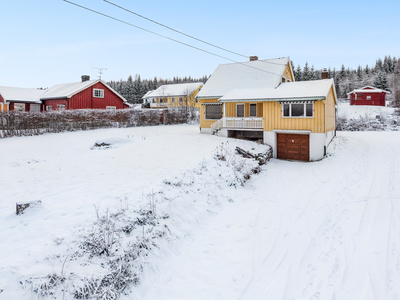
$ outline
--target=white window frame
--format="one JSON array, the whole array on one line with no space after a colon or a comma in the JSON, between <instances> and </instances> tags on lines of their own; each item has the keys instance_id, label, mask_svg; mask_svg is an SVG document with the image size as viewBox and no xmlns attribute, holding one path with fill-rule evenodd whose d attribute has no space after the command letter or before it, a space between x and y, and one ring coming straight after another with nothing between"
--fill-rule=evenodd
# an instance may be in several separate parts
<instances>
[{"instance_id":1,"label":"white window frame","mask_svg":"<svg viewBox=\"0 0 400 300\"><path fill-rule=\"evenodd\" d=\"M366 96L366 100L371 100L371 96L369 95L370 96Z\"/></svg>"},{"instance_id":2,"label":"white window frame","mask_svg":"<svg viewBox=\"0 0 400 300\"><path fill-rule=\"evenodd\" d=\"M282 118L314 118L314 103L310 103L304 102L306 103L282 103ZM291 105L293 104L303 104L304 106L304 112L303 116L292 116L292 110ZM307 110L306 111L307 106L305 105L312 105L312 116L306 116ZM285 116L284 113L284 105L289 105L289 116Z\"/></svg>"},{"instance_id":3,"label":"white window frame","mask_svg":"<svg viewBox=\"0 0 400 300\"><path fill-rule=\"evenodd\" d=\"M175 102L175 97L171 97L171 102L175 103L173 102Z\"/></svg>"},{"instance_id":4,"label":"white window frame","mask_svg":"<svg viewBox=\"0 0 400 300\"><path fill-rule=\"evenodd\" d=\"M64 111L66 106L65 104L57 104L57 107L58 111Z\"/></svg>"},{"instance_id":5,"label":"white window frame","mask_svg":"<svg viewBox=\"0 0 400 300\"><path fill-rule=\"evenodd\" d=\"M33 112L40 112L40 104L31 104L30 107L30 111Z\"/></svg>"},{"instance_id":6,"label":"white window frame","mask_svg":"<svg viewBox=\"0 0 400 300\"><path fill-rule=\"evenodd\" d=\"M257 104L255 103L250 103L249 106L249 117L257 117ZM251 115L251 107L252 105L255 106L256 110L255 108L255 115Z\"/></svg>"},{"instance_id":7,"label":"white window frame","mask_svg":"<svg viewBox=\"0 0 400 300\"><path fill-rule=\"evenodd\" d=\"M181 97L179 97L179 102L182 102L183 100L183 98Z\"/></svg>"},{"instance_id":8,"label":"white window frame","mask_svg":"<svg viewBox=\"0 0 400 300\"><path fill-rule=\"evenodd\" d=\"M236 117L239 118L244 118L245 116L245 104L243 103L237 103L236 106ZM238 116L238 106L243 106L243 116Z\"/></svg>"},{"instance_id":9,"label":"white window frame","mask_svg":"<svg viewBox=\"0 0 400 300\"><path fill-rule=\"evenodd\" d=\"M52 105L46 105L46 111L52 111Z\"/></svg>"},{"instance_id":10,"label":"white window frame","mask_svg":"<svg viewBox=\"0 0 400 300\"><path fill-rule=\"evenodd\" d=\"M25 104L23 103L14 103L14 111L25 111Z\"/></svg>"},{"instance_id":11,"label":"white window frame","mask_svg":"<svg viewBox=\"0 0 400 300\"><path fill-rule=\"evenodd\" d=\"M106 106L106 110L116 110L116 106Z\"/></svg>"},{"instance_id":12,"label":"white window frame","mask_svg":"<svg viewBox=\"0 0 400 300\"><path fill-rule=\"evenodd\" d=\"M104 98L104 90L102 89L93 89L93 97L96 98Z\"/></svg>"}]
</instances>

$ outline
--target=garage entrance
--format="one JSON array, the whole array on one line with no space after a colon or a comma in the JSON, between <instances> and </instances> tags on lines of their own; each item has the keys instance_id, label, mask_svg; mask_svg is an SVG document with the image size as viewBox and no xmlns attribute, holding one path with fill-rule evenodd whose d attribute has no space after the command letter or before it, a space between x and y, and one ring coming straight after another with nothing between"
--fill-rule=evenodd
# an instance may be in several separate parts
<instances>
[{"instance_id":1,"label":"garage entrance","mask_svg":"<svg viewBox=\"0 0 400 300\"><path fill-rule=\"evenodd\" d=\"M298 160L305 161L309 161L309 135L305 134L287 134L277 133L277 158L280 159Z\"/></svg>"}]
</instances>

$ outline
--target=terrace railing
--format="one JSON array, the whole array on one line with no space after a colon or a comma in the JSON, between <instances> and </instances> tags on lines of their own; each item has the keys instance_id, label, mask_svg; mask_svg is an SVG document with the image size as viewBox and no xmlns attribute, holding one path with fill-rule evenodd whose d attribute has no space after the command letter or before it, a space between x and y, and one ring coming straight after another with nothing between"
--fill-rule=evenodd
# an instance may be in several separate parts
<instances>
[{"instance_id":1,"label":"terrace railing","mask_svg":"<svg viewBox=\"0 0 400 300\"><path fill-rule=\"evenodd\" d=\"M211 125L211 129L212 133L213 134L223 128L249 129L262 129L263 127L263 118L261 117L238 118L236 117L225 117L220 119Z\"/></svg>"}]
</instances>

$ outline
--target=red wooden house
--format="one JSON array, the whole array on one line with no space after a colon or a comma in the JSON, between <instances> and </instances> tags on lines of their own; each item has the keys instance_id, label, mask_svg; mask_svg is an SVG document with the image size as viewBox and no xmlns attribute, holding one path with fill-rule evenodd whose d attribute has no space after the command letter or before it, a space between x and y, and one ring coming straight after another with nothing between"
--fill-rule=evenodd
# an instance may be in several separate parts
<instances>
[{"instance_id":1,"label":"red wooden house","mask_svg":"<svg viewBox=\"0 0 400 300\"><path fill-rule=\"evenodd\" d=\"M68 110L71 109L120 109L129 108L130 104L117 92L101 80L90 80L89 76L84 75L81 82L55 85L46 90L24 88L6 87L0 87L0 101L2 107L6 105L9 110L34 111Z\"/></svg>"},{"instance_id":2,"label":"red wooden house","mask_svg":"<svg viewBox=\"0 0 400 300\"><path fill-rule=\"evenodd\" d=\"M386 94L391 93L389 92L384 90L369 86L365 86L365 87L358 89L353 90L352 92L348 93L348 97L350 100L350 105L366 105L381 106L385 106L385 100Z\"/></svg>"},{"instance_id":3,"label":"red wooden house","mask_svg":"<svg viewBox=\"0 0 400 300\"><path fill-rule=\"evenodd\" d=\"M35 89L29 88L22 88L8 87L0 86L0 111L12 110L27 111L33 111L37 112L42 111L42 107L40 97L46 90Z\"/></svg>"},{"instance_id":4,"label":"red wooden house","mask_svg":"<svg viewBox=\"0 0 400 300\"><path fill-rule=\"evenodd\" d=\"M129 108L129 105L123 97L104 82L101 80L88 80L90 76L82 76L82 82L56 85L48 89L40 98L44 106L46 111L55 110L84 109L120 109Z\"/></svg>"}]
</instances>

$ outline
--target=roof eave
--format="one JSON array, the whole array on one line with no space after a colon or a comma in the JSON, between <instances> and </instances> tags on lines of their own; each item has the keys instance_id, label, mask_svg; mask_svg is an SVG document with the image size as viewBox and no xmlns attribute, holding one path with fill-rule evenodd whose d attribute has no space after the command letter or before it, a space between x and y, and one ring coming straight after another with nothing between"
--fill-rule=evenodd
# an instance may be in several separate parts
<instances>
[{"instance_id":1,"label":"roof eave","mask_svg":"<svg viewBox=\"0 0 400 300\"><path fill-rule=\"evenodd\" d=\"M222 99L224 100L219 99L220 102L265 102L284 101L309 101L326 100L326 96L318 96L314 97L291 97L285 98L281 97L277 98L268 98L248 99Z\"/></svg>"}]
</instances>

